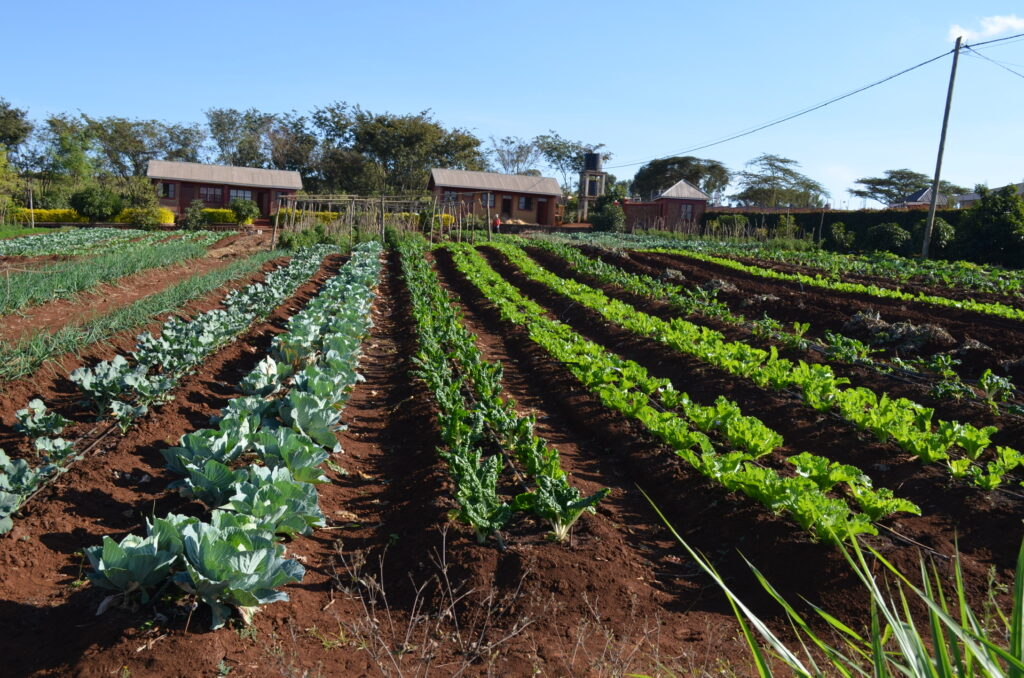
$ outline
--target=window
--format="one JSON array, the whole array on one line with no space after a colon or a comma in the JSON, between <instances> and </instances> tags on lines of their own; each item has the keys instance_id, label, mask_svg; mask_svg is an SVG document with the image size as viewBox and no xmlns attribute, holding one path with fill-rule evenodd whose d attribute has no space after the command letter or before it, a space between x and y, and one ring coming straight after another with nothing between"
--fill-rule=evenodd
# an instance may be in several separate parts
<instances>
[{"instance_id":1,"label":"window","mask_svg":"<svg viewBox=\"0 0 1024 678\"><path fill-rule=\"evenodd\" d=\"M444 191L442 198L443 202L450 203L455 202L457 198L457 193L454 191Z\"/></svg>"},{"instance_id":2,"label":"window","mask_svg":"<svg viewBox=\"0 0 1024 678\"><path fill-rule=\"evenodd\" d=\"M532 197L520 196L518 199L518 210L528 210L532 209Z\"/></svg>"},{"instance_id":3,"label":"window","mask_svg":"<svg viewBox=\"0 0 1024 678\"><path fill-rule=\"evenodd\" d=\"M164 199L169 199L174 200L176 193L176 184L163 182L160 185L160 197Z\"/></svg>"},{"instance_id":4,"label":"window","mask_svg":"<svg viewBox=\"0 0 1024 678\"><path fill-rule=\"evenodd\" d=\"M199 199L207 203L222 204L222 191L219 187L209 186L199 186Z\"/></svg>"},{"instance_id":5,"label":"window","mask_svg":"<svg viewBox=\"0 0 1024 678\"><path fill-rule=\"evenodd\" d=\"M245 189L229 189L229 201L237 199L252 200L253 194L251 190Z\"/></svg>"},{"instance_id":6,"label":"window","mask_svg":"<svg viewBox=\"0 0 1024 678\"><path fill-rule=\"evenodd\" d=\"M481 195L481 205L485 207L495 207L495 195L492 193L485 193Z\"/></svg>"},{"instance_id":7,"label":"window","mask_svg":"<svg viewBox=\"0 0 1024 678\"><path fill-rule=\"evenodd\" d=\"M685 204L681 206L681 219L687 221L692 221L693 217L693 205L689 204Z\"/></svg>"}]
</instances>

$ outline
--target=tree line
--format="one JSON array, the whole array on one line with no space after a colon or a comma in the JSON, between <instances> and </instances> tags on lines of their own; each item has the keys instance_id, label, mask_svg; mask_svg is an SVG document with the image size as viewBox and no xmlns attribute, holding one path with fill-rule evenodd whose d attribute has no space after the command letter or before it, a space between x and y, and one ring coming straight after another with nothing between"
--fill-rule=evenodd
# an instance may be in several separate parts
<instances>
[{"instance_id":1,"label":"tree line","mask_svg":"<svg viewBox=\"0 0 1024 678\"><path fill-rule=\"evenodd\" d=\"M467 129L446 126L428 110L410 114L377 113L345 102L336 102L302 114L295 111L271 113L254 109L212 108L204 112L206 121L182 124L153 120L60 113L33 121L27 112L0 98L0 195L17 204L22 204L31 185L36 207L56 209L68 207L71 196L96 183L119 193L129 206L147 206L154 192L145 176L149 160L185 161L298 171L307 192L370 195L424 191L432 167L459 169L536 172L538 163L560 175L566 187L583 163L584 153L604 147L569 139L553 131L530 140L531 156L521 164L508 156L504 140L491 138L489 145Z\"/></svg>"},{"instance_id":2,"label":"tree line","mask_svg":"<svg viewBox=\"0 0 1024 678\"><path fill-rule=\"evenodd\" d=\"M307 192L373 195L425 191L431 167L527 174L554 173L568 194L573 192L586 152L599 152L606 161L612 158L602 143L587 143L567 138L553 131L528 139L511 136L483 140L467 129L446 126L428 110L410 114L376 113L346 102L335 102L303 114L297 112L271 113L255 109L213 108L205 111L205 122L184 123L60 113L37 120L0 97L0 202L23 204L30 185L37 208L68 208L71 195L98 183L119 193L128 206L147 206L155 199L145 173L149 161L155 159L200 162L298 171ZM633 179L620 181L611 175L607 183L611 196L650 199L683 178L709 195L713 205L730 203L743 207L824 207L830 195L820 183L802 173L798 161L775 154L761 154L735 172L719 161L688 156L674 156L653 160L640 167ZM886 170L882 176L857 179L849 194L889 204L932 183L926 175L908 169ZM943 181L942 192L950 196L967 190Z\"/></svg>"}]
</instances>

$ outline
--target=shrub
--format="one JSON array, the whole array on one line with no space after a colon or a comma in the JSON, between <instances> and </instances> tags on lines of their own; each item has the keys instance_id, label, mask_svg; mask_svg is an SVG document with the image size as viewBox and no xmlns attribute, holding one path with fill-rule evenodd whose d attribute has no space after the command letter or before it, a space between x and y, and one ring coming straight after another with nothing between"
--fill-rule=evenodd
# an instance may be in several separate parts
<instances>
[{"instance_id":1,"label":"shrub","mask_svg":"<svg viewBox=\"0 0 1024 678\"><path fill-rule=\"evenodd\" d=\"M948 247L953 241L956 235L954 227L941 217L936 217L933 227L930 248L931 255L940 255L945 254ZM920 253L922 246L927 219L925 218L915 224L912 234L912 253Z\"/></svg>"},{"instance_id":2,"label":"shrub","mask_svg":"<svg viewBox=\"0 0 1024 678\"><path fill-rule=\"evenodd\" d=\"M318 244L326 244L341 245L341 236L333 235L327 233L323 224L318 223L311 228L305 229L301 231L288 231L280 233L278 246L285 249L296 250L301 248Z\"/></svg>"},{"instance_id":3,"label":"shrub","mask_svg":"<svg viewBox=\"0 0 1024 678\"><path fill-rule=\"evenodd\" d=\"M625 213L620 205L612 203L604 206L590 215L590 222L594 231L620 231L624 230L625 220Z\"/></svg>"},{"instance_id":4,"label":"shrub","mask_svg":"<svg viewBox=\"0 0 1024 678\"><path fill-rule=\"evenodd\" d=\"M235 213L231 209L221 208L202 208L206 224L234 223L238 223Z\"/></svg>"},{"instance_id":5,"label":"shrub","mask_svg":"<svg viewBox=\"0 0 1024 678\"><path fill-rule=\"evenodd\" d=\"M856 234L847 230L843 222L836 222L830 225L829 230L828 241L831 248L840 252L848 252L853 249L856 239Z\"/></svg>"},{"instance_id":6,"label":"shrub","mask_svg":"<svg viewBox=\"0 0 1024 678\"><path fill-rule=\"evenodd\" d=\"M208 223L205 213L204 203L199 200L193 200L185 210L181 217L180 224L182 228L189 230L199 230L205 227Z\"/></svg>"},{"instance_id":7,"label":"shrub","mask_svg":"<svg viewBox=\"0 0 1024 678\"><path fill-rule=\"evenodd\" d=\"M228 208L234 214L236 222L240 224L251 224L253 220L259 217L261 213L259 207L254 201L241 198L236 198L230 201Z\"/></svg>"},{"instance_id":8,"label":"shrub","mask_svg":"<svg viewBox=\"0 0 1024 678\"><path fill-rule=\"evenodd\" d=\"M111 220L123 210L123 203L120 197L111 191L100 187L89 187L72 195L69 202L74 210L89 220L90 223L105 222Z\"/></svg>"},{"instance_id":9,"label":"shrub","mask_svg":"<svg viewBox=\"0 0 1024 678\"><path fill-rule=\"evenodd\" d=\"M130 207L123 210L115 219L116 223L130 224L143 229L151 229L163 224L174 224L174 213L169 209L150 206L151 207Z\"/></svg>"},{"instance_id":10,"label":"shrub","mask_svg":"<svg viewBox=\"0 0 1024 678\"><path fill-rule=\"evenodd\" d=\"M20 223L31 223L33 211L35 223L87 223L87 219L82 216L72 209L35 209L31 211L26 208L18 208L14 210L12 217L15 222Z\"/></svg>"},{"instance_id":11,"label":"shrub","mask_svg":"<svg viewBox=\"0 0 1024 678\"><path fill-rule=\"evenodd\" d=\"M899 254L904 254L911 240L911 234L896 223L883 223L869 228L865 236L864 249L875 251L887 251Z\"/></svg>"}]
</instances>

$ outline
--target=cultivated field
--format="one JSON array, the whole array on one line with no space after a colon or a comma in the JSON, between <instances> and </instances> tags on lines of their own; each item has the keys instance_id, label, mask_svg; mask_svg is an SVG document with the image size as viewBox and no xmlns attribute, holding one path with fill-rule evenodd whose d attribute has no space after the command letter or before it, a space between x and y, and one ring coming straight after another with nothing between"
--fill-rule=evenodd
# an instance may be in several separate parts
<instances>
[{"instance_id":1,"label":"cultivated field","mask_svg":"<svg viewBox=\"0 0 1024 678\"><path fill-rule=\"evenodd\" d=\"M996 608L1008 609L1024 506L1024 330L1021 274L978 267L771 250L642 236L498 237L493 242L429 244L418 236L391 234L386 247L369 240L344 253L330 246L267 253L239 235L78 231L0 241L0 264L34 279L0 297L0 470L0 603L7 676L757 675L728 599L669 532L666 522L713 563L732 590L786 640L793 640L783 614L752 573L746 557L817 630L827 631L814 606L862 632L870 624L869 597L842 555L855 539L916 580L922 556L948 586L960 564L965 602L999 630ZM910 595L909 614L925 620L925 607Z\"/></svg>"}]
</instances>

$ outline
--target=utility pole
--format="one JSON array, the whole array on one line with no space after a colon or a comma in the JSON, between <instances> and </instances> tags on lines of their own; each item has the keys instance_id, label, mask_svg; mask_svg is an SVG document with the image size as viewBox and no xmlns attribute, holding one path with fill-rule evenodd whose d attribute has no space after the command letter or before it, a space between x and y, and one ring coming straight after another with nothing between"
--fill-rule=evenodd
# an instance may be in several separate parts
<instances>
[{"instance_id":1,"label":"utility pole","mask_svg":"<svg viewBox=\"0 0 1024 678\"><path fill-rule=\"evenodd\" d=\"M923 259L927 259L929 255L929 247L935 219L939 189L941 169L949 117L959 54L961 46L962 36L956 39L944 113L931 196L921 254Z\"/></svg>"}]
</instances>

